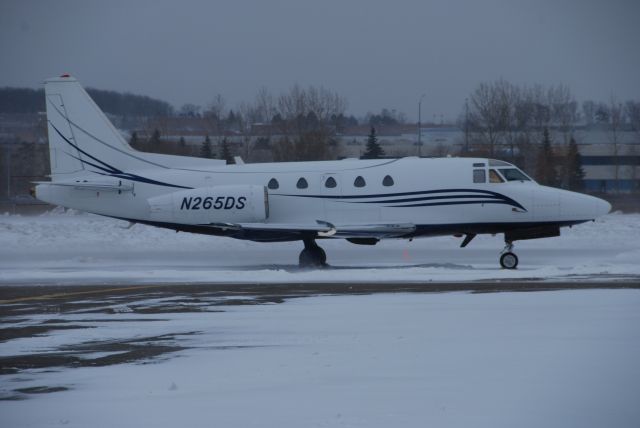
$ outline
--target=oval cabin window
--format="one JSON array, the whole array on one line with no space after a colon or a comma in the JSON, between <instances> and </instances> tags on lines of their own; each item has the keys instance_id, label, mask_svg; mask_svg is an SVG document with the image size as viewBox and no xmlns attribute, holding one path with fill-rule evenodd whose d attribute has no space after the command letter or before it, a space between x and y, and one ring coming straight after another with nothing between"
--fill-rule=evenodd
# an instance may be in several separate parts
<instances>
[{"instance_id":1,"label":"oval cabin window","mask_svg":"<svg viewBox=\"0 0 640 428\"><path fill-rule=\"evenodd\" d=\"M274 178L272 178L268 183L268 188L274 190L279 188L279 184L277 180Z\"/></svg>"},{"instance_id":2,"label":"oval cabin window","mask_svg":"<svg viewBox=\"0 0 640 428\"><path fill-rule=\"evenodd\" d=\"M308 188L308 184L305 178L301 177L297 182L296 187L299 189L304 189Z\"/></svg>"},{"instance_id":3,"label":"oval cabin window","mask_svg":"<svg viewBox=\"0 0 640 428\"><path fill-rule=\"evenodd\" d=\"M354 182L354 186L359 188L367 186L366 185L366 183L363 177L361 176L357 176Z\"/></svg>"},{"instance_id":4,"label":"oval cabin window","mask_svg":"<svg viewBox=\"0 0 640 428\"><path fill-rule=\"evenodd\" d=\"M334 188L337 186L337 182L336 181L333 177L328 177L325 182L325 186L328 188Z\"/></svg>"},{"instance_id":5,"label":"oval cabin window","mask_svg":"<svg viewBox=\"0 0 640 428\"><path fill-rule=\"evenodd\" d=\"M382 184L385 186L392 186L394 185L394 181L392 177L389 175L388 175L384 177Z\"/></svg>"}]
</instances>

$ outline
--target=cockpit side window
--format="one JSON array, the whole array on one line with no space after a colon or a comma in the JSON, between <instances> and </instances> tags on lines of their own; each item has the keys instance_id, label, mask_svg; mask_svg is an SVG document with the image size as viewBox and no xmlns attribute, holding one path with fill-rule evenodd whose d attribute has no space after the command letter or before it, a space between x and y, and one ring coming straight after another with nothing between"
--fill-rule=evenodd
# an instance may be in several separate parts
<instances>
[{"instance_id":1,"label":"cockpit side window","mask_svg":"<svg viewBox=\"0 0 640 428\"><path fill-rule=\"evenodd\" d=\"M490 183L503 183L504 181L504 179L500 176L496 170L492 169L491 169L489 173L489 179Z\"/></svg>"},{"instance_id":2,"label":"cockpit side window","mask_svg":"<svg viewBox=\"0 0 640 428\"><path fill-rule=\"evenodd\" d=\"M485 183L486 181L486 171L483 169L477 169L473 170L473 182L476 183Z\"/></svg>"},{"instance_id":3,"label":"cockpit side window","mask_svg":"<svg viewBox=\"0 0 640 428\"><path fill-rule=\"evenodd\" d=\"M526 176L523 172L516 168L505 168L499 170L506 180L510 182L511 181L530 181L530 178Z\"/></svg>"}]
</instances>

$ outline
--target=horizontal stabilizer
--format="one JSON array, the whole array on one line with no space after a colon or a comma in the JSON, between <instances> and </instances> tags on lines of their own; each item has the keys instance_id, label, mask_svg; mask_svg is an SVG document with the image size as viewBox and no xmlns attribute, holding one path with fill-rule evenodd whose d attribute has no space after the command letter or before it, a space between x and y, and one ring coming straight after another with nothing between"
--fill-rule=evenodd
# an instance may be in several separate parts
<instances>
[{"instance_id":1,"label":"horizontal stabilizer","mask_svg":"<svg viewBox=\"0 0 640 428\"><path fill-rule=\"evenodd\" d=\"M35 182L35 184L40 184L52 186L56 186L71 187L77 190L106 191L128 192L134 190L133 184L125 182L124 183L120 180L75 180L71 181L40 182Z\"/></svg>"}]
</instances>

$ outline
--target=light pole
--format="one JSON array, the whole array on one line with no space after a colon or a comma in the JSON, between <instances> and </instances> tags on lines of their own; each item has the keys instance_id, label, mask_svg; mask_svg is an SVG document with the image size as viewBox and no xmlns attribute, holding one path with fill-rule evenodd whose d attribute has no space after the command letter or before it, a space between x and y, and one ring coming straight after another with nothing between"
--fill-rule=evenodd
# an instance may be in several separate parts
<instances>
[{"instance_id":1,"label":"light pole","mask_svg":"<svg viewBox=\"0 0 640 428\"><path fill-rule=\"evenodd\" d=\"M469 150L469 143L468 136L469 132L468 125L469 109L468 102L468 98L465 98L465 131L464 129L465 135L465 154L467 154L468 156Z\"/></svg>"},{"instance_id":2,"label":"light pole","mask_svg":"<svg viewBox=\"0 0 640 428\"><path fill-rule=\"evenodd\" d=\"M5 144L6 150L6 162L7 178L6 176L7 182L7 200L10 200L11 196L11 148L10 144Z\"/></svg>"},{"instance_id":3,"label":"light pole","mask_svg":"<svg viewBox=\"0 0 640 428\"><path fill-rule=\"evenodd\" d=\"M421 107L422 101L426 94L422 94L419 100L418 105L418 144L417 142L418 148L418 157L422 156L421 155L421 144L422 146L421 139Z\"/></svg>"}]
</instances>

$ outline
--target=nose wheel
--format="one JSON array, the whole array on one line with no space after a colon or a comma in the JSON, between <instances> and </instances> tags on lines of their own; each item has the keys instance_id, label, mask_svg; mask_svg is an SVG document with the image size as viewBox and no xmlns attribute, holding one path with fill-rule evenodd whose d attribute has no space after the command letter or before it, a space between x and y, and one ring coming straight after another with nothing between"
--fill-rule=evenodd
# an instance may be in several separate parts
<instances>
[{"instance_id":1,"label":"nose wheel","mask_svg":"<svg viewBox=\"0 0 640 428\"><path fill-rule=\"evenodd\" d=\"M315 240L309 239L311 240L303 240L305 248L301 252L299 256L299 266L305 268L317 268L326 266L326 254L322 248L318 246Z\"/></svg>"},{"instance_id":2,"label":"nose wheel","mask_svg":"<svg viewBox=\"0 0 640 428\"><path fill-rule=\"evenodd\" d=\"M508 242L505 247L501 255L499 260L500 264L503 269L516 269L518 265L518 258L515 253L512 252L513 248L513 243Z\"/></svg>"}]
</instances>

